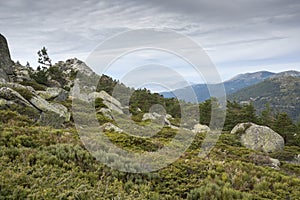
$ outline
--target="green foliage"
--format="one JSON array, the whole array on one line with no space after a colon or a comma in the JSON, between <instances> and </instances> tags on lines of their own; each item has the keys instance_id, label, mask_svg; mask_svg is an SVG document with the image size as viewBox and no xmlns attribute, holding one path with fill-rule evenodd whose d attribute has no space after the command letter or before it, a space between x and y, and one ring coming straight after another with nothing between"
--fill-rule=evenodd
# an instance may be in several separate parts
<instances>
[{"instance_id":1,"label":"green foliage","mask_svg":"<svg viewBox=\"0 0 300 200\"><path fill-rule=\"evenodd\" d=\"M294 136L296 133L296 127L291 119L287 114L288 113L278 113L276 116L274 124L273 129L281 135L284 139L286 144L291 145L293 144L296 145L294 140Z\"/></svg>"},{"instance_id":2,"label":"green foliage","mask_svg":"<svg viewBox=\"0 0 300 200\"><path fill-rule=\"evenodd\" d=\"M48 84L47 69L45 68L42 69L38 68L37 71L36 71L32 73L30 73L30 77L34 80L39 84L46 85Z\"/></svg>"},{"instance_id":3,"label":"green foliage","mask_svg":"<svg viewBox=\"0 0 300 200\"><path fill-rule=\"evenodd\" d=\"M53 80L54 80L61 84L59 85L65 86L67 82L66 78L64 74L60 69L59 66L55 65L54 66L50 66L47 70L47 75ZM70 80L74 80L76 76L76 74L73 69L72 69L70 73Z\"/></svg>"},{"instance_id":4,"label":"green foliage","mask_svg":"<svg viewBox=\"0 0 300 200\"><path fill-rule=\"evenodd\" d=\"M32 124L32 120L31 120L27 117L19 114L16 112L8 110L0 110L0 123L9 124L11 124L20 125L24 123L27 124Z\"/></svg>"},{"instance_id":5,"label":"green foliage","mask_svg":"<svg viewBox=\"0 0 300 200\"><path fill-rule=\"evenodd\" d=\"M95 108L98 109L103 108L107 108L107 106L103 103L103 99L99 98L96 98L95 101Z\"/></svg>"},{"instance_id":6,"label":"green foliage","mask_svg":"<svg viewBox=\"0 0 300 200\"><path fill-rule=\"evenodd\" d=\"M253 105L252 104L246 105L241 105L234 101L234 102L227 101L227 106L226 119L225 121L224 130L228 131L232 130L233 127L239 123L243 123L250 122L257 123L259 122L258 118L256 114L256 111Z\"/></svg>"},{"instance_id":7,"label":"green foliage","mask_svg":"<svg viewBox=\"0 0 300 200\"><path fill-rule=\"evenodd\" d=\"M268 102L265 106L265 108L261 113L260 119L260 123L264 125L273 126L275 119L272 108L271 108L269 103Z\"/></svg>"},{"instance_id":8,"label":"green foliage","mask_svg":"<svg viewBox=\"0 0 300 200\"><path fill-rule=\"evenodd\" d=\"M199 147L205 135L199 133L191 147L186 151L184 155L172 164L158 171L144 174L133 174L121 172L111 169L96 161L90 153L86 151L74 129L57 130L45 127L26 125L22 127L11 125L8 121L18 119L16 113L7 113L4 119L0 133L0 196L6 199L109 199L117 198L124 199L249 199L260 199L264 198L281 199L289 198L298 199L300 181L298 177L300 172L296 170L296 165L290 164L283 164L283 170L275 170L269 167L254 165L249 157L254 152L241 146L234 135L226 134L222 135L216 146L209 155L210 159L198 157ZM176 130L165 128L153 138L142 139L123 134L109 132L105 133L113 143L129 151L139 152L154 151L166 144L176 135ZM294 147L293 151L300 152Z\"/></svg>"},{"instance_id":9,"label":"green foliage","mask_svg":"<svg viewBox=\"0 0 300 200\"><path fill-rule=\"evenodd\" d=\"M52 66L51 61L51 60L48 55L47 50L44 46L42 49L37 52L38 56L39 56L38 59L38 63L39 63L45 66L50 66L50 67Z\"/></svg>"}]
</instances>

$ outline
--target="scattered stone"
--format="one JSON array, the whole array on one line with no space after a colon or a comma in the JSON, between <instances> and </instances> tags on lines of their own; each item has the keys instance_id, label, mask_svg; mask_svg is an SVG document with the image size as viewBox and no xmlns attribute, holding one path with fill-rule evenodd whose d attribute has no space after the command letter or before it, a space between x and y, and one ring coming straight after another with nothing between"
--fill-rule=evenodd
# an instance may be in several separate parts
<instances>
[{"instance_id":1,"label":"scattered stone","mask_svg":"<svg viewBox=\"0 0 300 200\"><path fill-rule=\"evenodd\" d=\"M208 132L210 131L210 129L207 125L197 124L195 125L194 126L194 127L192 131L195 133L199 133Z\"/></svg>"},{"instance_id":2,"label":"scattered stone","mask_svg":"<svg viewBox=\"0 0 300 200\"><path fill-rule=\"evenodd\" d=\"M145 113L143 116L142 121L151 120L155 120L158 118L152 113Z\"/></svg>"},{"instance_id":3,"label":"scattered stone","mask_svg":"<svg viewBox=\"0 0 300 200\"><path fill-rule=\"evenodd\" d=\"M143 116L142 121L146 121L149 120L153 121L158 120L163 120L163 123L168 126L171 126L171 123L167 117L168 116L164 116L159 114L155 112L151 112L153 113L145 113Z\"/></svg>"},{"instance_id":4,"label":"scattered stone","mask_svg":"<svg viewBox=\"0 0 300 200\"><path fill-rule=\"evenodd\" d=\"M123 133L124 131L120 128L109 122L104 124L100 127L100 128L104 130L105 131L111 131L119 133Z\"/></svg>"},{"instance_id":5,"label":"scattered stone","mask_svg":"<svg viewBox=\"0 0 300 200\"><path fill-rule=\"evenodd\" d=\"M280 162L278 159L270 158L269 158L271 162L272 167L276 169L279 169L281 163Z\"/></svg>"},{"instance_id":6,"label":"scattered stone","mask_svg":"<svg viewBox=\"0 0 300 200\"><path fill-rule=\"evenodd\" d=\"M249 158L254 164L262 166L267 166L271 167L275 169L279 169L281 163L280 162L278 159L271 158L270 156L266 155L258 154L254 153L250 155Z\"/></svg>"}]
</instances>

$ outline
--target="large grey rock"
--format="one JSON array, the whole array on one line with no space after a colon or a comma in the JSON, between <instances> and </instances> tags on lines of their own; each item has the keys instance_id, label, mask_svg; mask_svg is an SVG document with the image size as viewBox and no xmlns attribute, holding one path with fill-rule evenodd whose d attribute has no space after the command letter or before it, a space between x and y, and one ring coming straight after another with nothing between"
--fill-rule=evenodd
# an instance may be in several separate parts
<instances>
[{"instance_id":1,"label":"large grey rock","mask_svg":"<svg viewBox=\"0 0 300 200\"><path fill-rule=\"evenodd\" d=\"M284 141L283 137L268 127L266 126L260 126L253 123L241 123L237 125L232 129L231 134L235 134L240 135L240 138L242 145L248 148L264 152L270 152L279 151L283 149L284 147Z\"/></svg>"},{"instance_id":2,"label":"large grey rock","mask_svg":"<svg viewBox=\"0 0 300 200\"><path fill-rule=\"evenodd\" d=\"M31 116L36 120L39 120L42 124L57 127L61 126L63 122L67 122L70 121L70 114L65 106L57 103L50 103L38 95L33 88L29 86L25 86L15 83L11 83L7 82L5 85L0 88L0 98L5 100L2 100L3 108L7 108L18 111L21 114L27 114ZM27 94L25 97L21 95ZM6 100L6 102L3 101Z\"/></svg>"},{"instance_id":3,"label":"large grey rock","mask_svg":"<svg viewBox=\"0 0 300 200\"><path fill-rule=\"evenodd\" d=\"M15 102L13 103L19 104L23 106L32 106L26 99L17 92L14 90L8 87L1 87L0 90L0 98L4 99L8 101Z\"/></svg>"},{"instance_id":4,"label":"large grey rock","mask_svg":"<svg viewBox=\"0 0 300 200\"><path fill-rule=\"evenodd\" d=\"M9 76L13 75L12 67L11 67L13 63L11 59L7 42L6 38L2 35L0 33L0 79L5 79L3 80L9 81Z\"/></svg>"},{"instance_id":5,"label":"large grey rock","mask_svg":"<svg viewBox=\"0 0 300 200\"><path fill-rule=\"evenodd\" d=\"M61 126L63 122L66 122L70 121L70 115L66 107L60 104L54 103L50 103L41 97L37 95L34 95L29 101L31 104L43 113L41 120L43 124L50 125L56 127L57 127Z\"/></svg>"},{"instance_id":6,"label":"large grey rock","mask_svg":"<svg viewBox=\"0 0 300 200\"><path fill-rule=\"evenodd\" d=\"M31 105L29 101L27 100L17 92L10 88L6 87L1 87L0 90L0 109L9 109L15 111L16 111L21 114L26 115L35 121L38 121L40 118L40 111L35 108L35 107Z\"/></svg>"}]
</instances>

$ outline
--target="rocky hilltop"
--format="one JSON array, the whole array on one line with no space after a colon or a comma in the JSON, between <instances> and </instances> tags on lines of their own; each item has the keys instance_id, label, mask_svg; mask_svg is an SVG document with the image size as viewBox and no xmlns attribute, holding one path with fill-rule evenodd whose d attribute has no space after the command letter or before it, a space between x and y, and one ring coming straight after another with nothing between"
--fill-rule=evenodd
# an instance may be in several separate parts
<instances>
[{"instance_id":1,"label":"rocky hilltop","mask_svg":"<svg viewBox=\"0 0 300 200\"><path fill-rule=\"evenodd\" d=\"M72 99L70 89L73 85L76 74L79 71L88 75L94 74L94 72L81 61L75 58L63 62L59 62L50 68L48 69L41 69L35 70L29 66L23 66L17 62L15 64L11 59L9 49L5 37L0 34L0 109L6 109L18 112L19 114L28 116L31 119L43 125L47 125L55 127L60 127L65 123L69 122L71 117L70 110L70 106L64 104Z\"/></svg>"}]
</instances>

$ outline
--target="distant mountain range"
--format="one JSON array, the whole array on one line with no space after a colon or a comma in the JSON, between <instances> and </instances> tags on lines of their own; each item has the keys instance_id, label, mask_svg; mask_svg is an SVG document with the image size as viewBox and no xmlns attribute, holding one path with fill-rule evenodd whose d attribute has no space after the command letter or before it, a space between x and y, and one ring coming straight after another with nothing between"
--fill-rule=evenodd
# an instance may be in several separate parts
<instances>
[{"instance_id":1,"label":"distant mountain range","mask_svg":"<svg viewBox=\"0 0 300 200\"><path fill-rule=\"evenodd\" d=\"M247 104L251 102L259 113L264 109L266 104L269 103L270 107L276 112L286 112L294 120L300 120L300 72L296 71L286 71L278 73L275 73L264 71L242 74L241 74L223 83L225 88L228 100L235 101L242 104L246 103ZM204 101L210 98L210 95L208 89L208 85L204 84L197 84L191 86L197 96L198 102ZM185 96L185 87L171 92L164 92L160 94L167 98L174 97L174 93L181 96ZM189 101L188 94L184 100ZM218 84L212 84L212 88Z\"/></svg>"},{"instance_id":2,"label":"distant mountain range","mask_svg":"<svg viewBox=\"0 0 300 200\"><path fill-rule=\"evenodd\" d=\"M270 72L266 71L260 71L258 72L242 74L238 75L227 81L223 82L226 93L226 95L229 95L234 93L244 88L260 83L269 78L279 77L286 76L300 77L300 72L296 71L288 71L277 73ZM197 98L198 102L202 102L210 98L208 87L212 87L213 88L219 85L217 84L196 84L191 86L195 93ZM170 98L175 97L175 93L178 96L182 96L186 97L182 100L189 101L191 101L186 91L187 91L187 87L185 87L169 92L163 92L159 93L161 94L166 98Z\"/></svg>"},{"instance_id":3,"label":"distant mountain range","mask_svg":"<svg viewBox=\"0 0 300 200\"><path fill-rule=\"evenodd\" d=\"M266 104L269 103L270 107L276 112L286 112L293 120L298 121L300 118L300 76L295 74L294 76L290 76L286 73L281 73L280 75L273 77L267 79L261 82L254 85L250 86L231 94L227 98L230 100L234 100L240 103L252 103L258 112L260 112L264 109Z\"/></svg>"}]
</instances>

